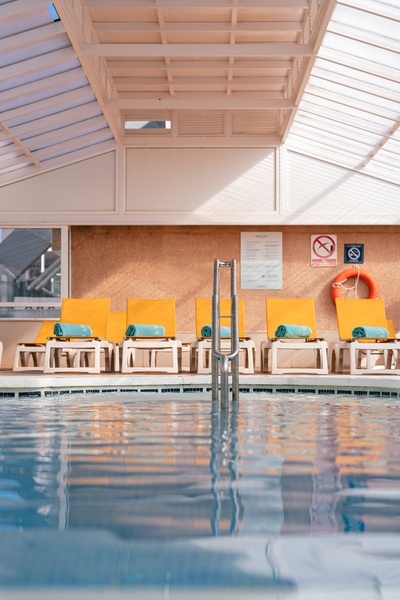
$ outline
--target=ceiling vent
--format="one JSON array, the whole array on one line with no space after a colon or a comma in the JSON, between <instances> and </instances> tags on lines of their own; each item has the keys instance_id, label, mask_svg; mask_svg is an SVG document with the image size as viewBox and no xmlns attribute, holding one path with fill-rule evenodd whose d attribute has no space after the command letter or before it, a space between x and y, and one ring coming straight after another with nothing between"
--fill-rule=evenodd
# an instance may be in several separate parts
<instances>
[{"instance_id":1,"label":"ceiling vent","mask_svg":"<svg viewBox=\"0 0 400 600\"><path fill-rule=\"evenodd\" d=\"M185 111L177 113L178 129L178 134L181 136L223 136L225 133L225 115L224 111Z\"/></svg>"},{"instance_id":2,"label":"ceiling vent","mask_svg":"<svg viewBox=\"0 0 400 600\"><path fill-rule=\"evenodd\" d=\"M275 111L238 111L232 113L232 135L278 135L278 130L277 117Z\"/></svg>"}]
</instances>

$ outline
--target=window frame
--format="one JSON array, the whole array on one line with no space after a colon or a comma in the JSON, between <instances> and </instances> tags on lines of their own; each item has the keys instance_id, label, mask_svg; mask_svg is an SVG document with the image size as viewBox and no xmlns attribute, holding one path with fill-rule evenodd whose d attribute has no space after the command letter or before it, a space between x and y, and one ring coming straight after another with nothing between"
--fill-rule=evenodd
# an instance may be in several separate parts
<instances>
[{"instance_id":1,"label":"window frame","mask_svg":"<svg viewBox=\"0 0 400 600\"><path fill-rule=\"evenodd\" d=\"M42 316L39 314L44 309L52 307L56 307L59 313L61 306L62 297L69 297L70 291L70 230L69 226L57 225L21 225L7 225L2 227L3 230L12 229L59 229L61 234L61 250L60 254L61 262L60 270L61 274L60 291L60 295L59 299L54 299L54 302L44 301L40 298L34 299L27 299L27 301L9 302L4 302L0 301L0 321L33 320L43 320L57 318L56 314L54 317ZM2 309L6 308L13 309L32 309L32 317L28 317L8 316L2 316Z\"/></svg>"}]
</instances>

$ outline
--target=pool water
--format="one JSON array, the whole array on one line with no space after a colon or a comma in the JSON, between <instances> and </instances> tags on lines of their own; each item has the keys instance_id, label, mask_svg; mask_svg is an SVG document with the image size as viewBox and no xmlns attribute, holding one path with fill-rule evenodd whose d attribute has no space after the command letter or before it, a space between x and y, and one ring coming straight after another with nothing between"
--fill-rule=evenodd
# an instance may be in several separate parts
<instances>
[{"instance_id":1,"label":"pool water","mask_svg":"<svg viewBox=\"0 0 400 600\"><path fill-rule=\"evenodd\" d=\"M194 592L212 597L281 598L400 599L400 400L292 395L244 396L225 411L205 395L176 397L145 394L140 398L106 393L98 395L78 395L2 400L0 407L0 597L11 598L10 593L60 590L71 591L101 589L124 593L141 591L137 597L168 598L194 598Z\"/></svg>"}]
</instances>

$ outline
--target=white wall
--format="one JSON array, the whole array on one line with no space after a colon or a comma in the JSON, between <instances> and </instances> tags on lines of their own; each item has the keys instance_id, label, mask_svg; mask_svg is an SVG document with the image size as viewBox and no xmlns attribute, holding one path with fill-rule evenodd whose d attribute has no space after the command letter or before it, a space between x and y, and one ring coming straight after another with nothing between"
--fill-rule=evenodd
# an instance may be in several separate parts
<instances>
[{"instance_id":1,"label":"white wall","mask_svg":"<svg viewBox=\"0 0 400 600\"><path fill-rule=\"evenodd\" d=\"M59 225L69 223L79 223L81 218L85 218L85 214L90 214L94 210L98 213L115 214L116 204L116 168L115 153L113 152L79 162L4 186L0 188L0 214L1 224L52 223Z\"/></svg>"},{"instance_id":2,"label":"white wall","mask_svg":"<svg viewBox=\"0 0 400 600\"><path fill-rule=\"evenodd\" d=\"M257 223L261 219L265 219L276 211L275 177L275 151L262 149L173 149L127 150L127 166L126 205L127 213L139 222L148 222L149 210L155 212L154 218L160 222L194 224Z\"/></svg>"},{"instance_id":3,"label":"white wall","mask_svg":"<svg viewBox=\"0 0 400 600\"><path fill-rule=\"evenodd\" d=\"M0 188L0 226L11 226L27 224L80 225L103 224L116 225L141 224L234 225L393 224L399 223L400 186L331 165L284 149L234 148L227 149L205 148L170 149L128 149L111 152L32 177Z\"/></svg>"},{"instance_id":4,"label":"white wall","mask_svg":"<svg viewBox=\"0 0 400 600\"><path fill-rule=\"evenodd\" d=\"M353 171L348 171L342 168L295 153L288 152L286 158L287 177L286 200L286 224L356 224L387 225L400 223L400 186Z\"/></svg>"}]
</instances>

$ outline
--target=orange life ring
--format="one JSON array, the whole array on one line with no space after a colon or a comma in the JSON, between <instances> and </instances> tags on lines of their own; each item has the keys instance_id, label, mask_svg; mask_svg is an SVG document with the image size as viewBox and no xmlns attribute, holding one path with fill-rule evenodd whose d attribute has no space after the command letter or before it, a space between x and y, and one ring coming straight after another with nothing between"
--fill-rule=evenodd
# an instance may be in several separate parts
<instances>
[{"instance_id":1,"label":"orange life ring","mask_svg":"<svg viewBox=\"0 0 400 600\"><path fill-rule=\"evenodd\" d=\"M332 283L331 291L331 295L334 302L340 295L340 291L341 285L350 278L355 277L359 277L368 284L369 288L369 294L368 299L373 299L378 297L378 287L376 282L370 274L363 270L354 267L345 270L338 275L337 276Z\"/></svg>"}]
</instances>

